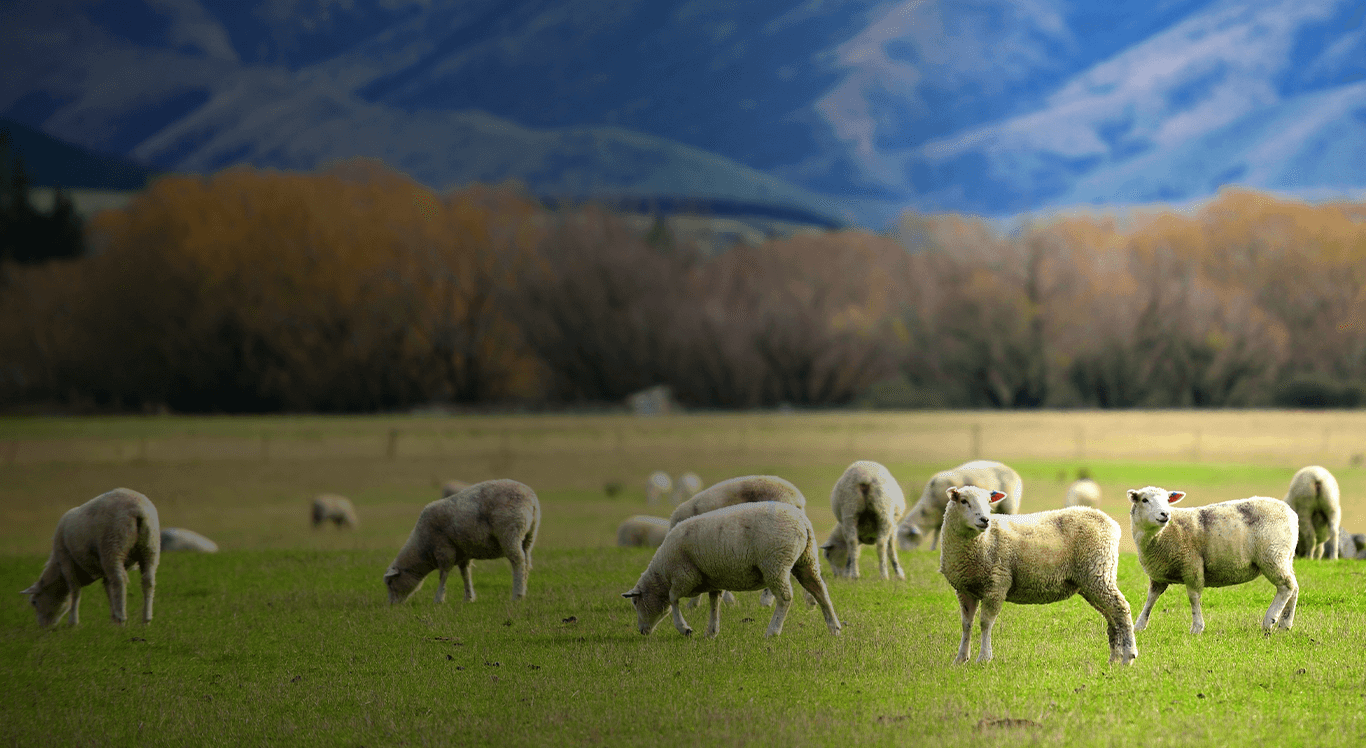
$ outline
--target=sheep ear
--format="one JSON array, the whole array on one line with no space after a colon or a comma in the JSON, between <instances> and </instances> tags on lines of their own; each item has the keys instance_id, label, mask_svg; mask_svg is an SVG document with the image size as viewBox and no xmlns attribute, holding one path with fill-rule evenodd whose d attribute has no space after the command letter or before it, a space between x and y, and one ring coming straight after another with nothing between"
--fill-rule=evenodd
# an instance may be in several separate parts
<instances>
[{"instance_id":1,"label":"sheep ear","mask_svg":"<svg viewBox=\"0 0 1368 748\"><path fill-rule=\"evenodd\" d=\"M947 497L952 500L956 500L958 498L958 494L959 488L954 486L947 488L946 493Z\"/></svg>"},{"instance_id":2,"label":"sheep ear","mask_svg":"<svg viewBox=\"0 0 1368 748\"><path fill-rule=\"evenodd\" d=\"M389 568L385 573L383 579L387 581L388 580L399 575L401 573L399 569L395 568Z\"/></svg>"},{"instance_id":3,"label":"sheep ear","mask_svg":"<svg viewBox=\"0 0 1368 748\"><path fill-rule=\"evenodd\" d=\"M1174 491L1169 494L1168 501L1171 504L1177 503L1185 497L1185 492L1178 491Z\"/></svg>"},{"instance_id":4,"label":"sheep ear","mask_svg":"<svg viewBox=\"0 0 1368 748\"><path fill-rule=\"evenodd\" d=\"M1134 489L1128 489L1126 493L1128 497L1133 503L1139 501L1139 492Z\"/></svg>"},{"instance_id":5,"label":"sheep ear","mask_svg":"<svg viewBox=\"0 0 1368 748\"><path fill-rule=\"evenodd\" d=\"M37 582L36 582L26 589L21 591L20 594L26 594L28 595L37 594L40 590L39 586Z\"/></svg>"},{"instance_id":6,"label":"sheep ear","mask_svg":"<svg viewBox=\"0 0 1368 748\"><path fill-rule=\"evenodd\" d=\"M998 491L992 491L990 494L989 503L993 504L997 503L1006 498L1006 494L1002 492Z\"/></svg>"},{"instance_id":7,"label":"sheep ear","mask_svg":"<svg viewBox=\"0 0 1368 748\"><path fill-rule=\"evenodd\" d=\"M630 599L634 598L641 597L642 593L635 589L625 593L622 593L622 597Z\"/></svg>"}]
</instances>

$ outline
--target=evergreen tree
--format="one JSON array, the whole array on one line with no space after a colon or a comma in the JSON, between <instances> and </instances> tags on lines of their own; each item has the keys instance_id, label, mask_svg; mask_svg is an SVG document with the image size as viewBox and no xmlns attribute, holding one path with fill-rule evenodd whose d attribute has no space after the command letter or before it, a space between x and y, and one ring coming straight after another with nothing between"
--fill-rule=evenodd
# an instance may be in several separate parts
<instances>
[{"instance_id":1,"label":"evergreen tree","mask_svg":"<svg viewBox=\"0 0 1368 748\"><path fill-rule=\"evenodd\" d=\"M45 215L32 206L30 191L30 180L21 158L10 149L11 139L8 131L0 130L0 262L12 261L24 264L36 264L56 259L67 259L81 256L84 251L83 223L68 193L59 187L55 192L53 209Z\"/></svg>"}]
</instances>

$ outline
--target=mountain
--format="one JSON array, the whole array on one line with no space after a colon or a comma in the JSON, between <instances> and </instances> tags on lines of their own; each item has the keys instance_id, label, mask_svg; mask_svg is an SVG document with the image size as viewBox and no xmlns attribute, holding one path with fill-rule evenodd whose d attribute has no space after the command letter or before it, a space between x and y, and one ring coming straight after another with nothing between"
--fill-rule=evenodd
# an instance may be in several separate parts
<instances>
[{"instance_id":1,"label":"mountain","mask_svg":"<svg viewBox=\"0 0 1368 748\"><path fill-rule=\"evenodd\" d=\"M1005 215L1063 204L1199 199L1226 183L1270 189L1362 194L1364 178L1364 6L1344 0L1122 0L1099 4L1080 0L751 0L267 0L53 0L0 4L7 21L0 30L0 114L71 142L177 170L208 171L239 162L303 170L355 155L375 156L437 188L514 178L541 194L570 197L662 197L776 204L882 227L903 207Z\"/></svg>"}]
</instances>

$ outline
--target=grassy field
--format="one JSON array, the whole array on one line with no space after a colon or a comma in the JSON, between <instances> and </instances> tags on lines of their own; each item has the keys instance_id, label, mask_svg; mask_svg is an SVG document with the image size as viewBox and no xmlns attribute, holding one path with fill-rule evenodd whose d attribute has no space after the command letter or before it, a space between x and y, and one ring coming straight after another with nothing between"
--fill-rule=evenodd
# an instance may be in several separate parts
<instances>
[{"instance_id":1,"label":"grassy field","mask_svg":"<svg viewBox=\"0 0 1368 748\"><path fill-rule=\"evenodd\" d=\"M1274 592L1266 580L1205 593L1207 631L1193 638L1184 592L1171 588L1138 641L1141 657L1130 668L1109 668L1103 620L1078 598L1052 606L1006 606L995 630L995 660L987 666L950 667L959 634L957 607L930 551L903 552L908 581L877 581L873 553L864 553L862 581L828 580L845 632L830 637L817 612L796 604L780 638L762 638L770 614L750 592L724 611L719 639L681 638L666 621L648 638L635 632L633 608L620 597L649 561L649 550L612 548L614 527L630 513L668 513L645 505L642 486L649 470L697 471L709 482L745 473L774 473L793 480L809 498L808 512L823 537L833 522L826 498L837 476L855 458L888 464L914 499L930 473L976 456L1006 460L1024 475L1023 511L1057 507L1069 477L1086 466L1104 487L1104 507L1123 527L1120 586L1137 613L1147 585L1130 543L1124 489L1152 484L1188 491L1187 506L1258 494L1281 497L1297 467L1324 464L1340 479L1348 528L1364 531L1364 413L1252 412L698 415L645 419L609 415L508 417L0 419L0 582L21 590L37 577L57 518L68 508L119 484L145 492L157 503L163 526L190 527L215 539L224 550L215 555L164 554L154 624L113 627L99 586L86 590L81 627L40 632L19 595L0 615L0 743L12 745L296 744L319 745L543 744L924 744L1363 745L1365 738L1365 582L1363 561L1297 562L1301 594L1295 629L1265 638L1258 623ZM519 478L539 491L544 515L527 601L511 604L507 563L477 563L477 602L432 605L433 579L401 607L386 604L380 576L442 479ZM308 530L307 499L324 490L349 495L362 517L355 532ZM700 631L706 611L686 614Z\"/></svg>"}]
</instances>

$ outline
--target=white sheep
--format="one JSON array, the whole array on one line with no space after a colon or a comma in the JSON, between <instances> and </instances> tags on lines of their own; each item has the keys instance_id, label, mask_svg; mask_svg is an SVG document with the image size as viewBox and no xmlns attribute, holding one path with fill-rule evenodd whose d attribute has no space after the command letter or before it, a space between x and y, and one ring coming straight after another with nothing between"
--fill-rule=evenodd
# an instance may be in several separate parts
<instances>
[{"instance_id":1,"label":"white sheep","mask_svg":"<svg viewBox=\"0 0 1368 748\"><path fill-rule=\"evenodd\" d=\"M660 503L663 497L671 492L673 483L669 475L663 471L655 471L648 476L646 487L646 496L647 504L652 506Z\"/></svg>"},{"instance_id":2,"label":"white sheep","mask_svg":"<svg viewBox=\"0 0 1368 748\"><path fill-rule=\"evenodd\" d=\"M160 532L160 551L189 551L209 553L214 553L219 550L217 544L208 538L196 532L183 528L163 528Z\"/></svg>"},{"instance_id":3,"label":"white sheep","mask_svg":"<svg viewBox=\"0 0 1368 748\"><path fill-rule=\"evenodd\" d=\"M338 527L355 528L358 524L357 515L351 501L344 497L333 494L321 494L313 498L311 505L311 518L313 527L316 528L326 522L331 522Z\"/></svg>"},{"instance_id":4,"label":"white sheep","mask_svg":"<svg viewBox=\"0 0 1368 748\"><path fill-rule=\"evenodd\" d=\"M69 625L78 625L81 588L103 578L114 623L121 625L126 621L127 569L135 564L139 565L143 596L143 623L151 623L156 574L160 552L160 530L157 509L145 495L125 488L116 488L67 511L59 520L54 534L51 554L38 580L21 594L29 595L39 626L44 628L54 625L69 611Z\"/></svg>"},{"instance_id":5,"label":"white sheep","mask_svg":"<svg viewBox=\"0 0 1368 748\"><path fill-rule=\"evenodd\" d=\"M1018 513L1022 492L1022 479L1013 469L998 461L977 460L965 463L955 468L937 473L927 483L918 501L900 521L897 532L899 545L903 550L913 550L919 547L924 538L931 536L931 550L937 549L938 537L947 503L947 490L951 487L975 486L989 490L1003 492L1007 498L993 505L993 513L1014 514Z\"/></svg>"},{"instance_id":6,"label":"white sheep","mask_svg":"<svg viewBox=\"0 0 1368 748\"><path fill-rule=\"evenodd\" d=\"M617 528L617 545L621 547L647 547L656 548L660 546L670 529L670 519L646 515L636 515L625 520Z\"/></svg>"},{"instance_id":7,"label":"white sheep","mask_svg":"<svg viewBox=\"0 0 1368 748\"><path fill-rule=\"evenodd\" d=\"M1341 526L1339 533L1339 559L1355 559L1362 560L1368 557L1368 536L1362 533L1350 533Z\"/></svg>"},{"instance_id":8,"label":"white sheep","mask_svg":"<svg viewBox=\"0 0 1368 748\"><path fill-rule=\"evenodd\" d=\"M441 489L441 498L447 498L469 487L472 484L459 480L449 480L442 484Z\"/></svg>"},{"instance_id":9,"label":"white sheep","mask_svg":"<svg viewBox=\"0 0 1368 748\"><path fill-rule=\"evenodd\" d=\"M1296 471L1284 500L1296 512L1298 521L1298 537L1296 545L1296 557L1334 560L1339 557L1339 533L1341 521L1341 510L1339 489L1336 479L1328 470L1320 466L1309 466Z\"/></svg>"},{"instance_id":10,"label":"white sheep","mask_svg":"<svg viewBox=\"0 0 1368 748\"><path fill-rule=\"evenodd\" d=\"M954 664L968 662L974 613L981 603L979 663L992 660L991 631L1004 601L1021 604L1046 604L1064 600L1078 592L1107 622L1111 663L1128 664L1138 656L1127 600L1117 587L1120 529L1118 523L1099 510L1083 506L1015 516L992 516L992 505L1008 498L1000 491L970 486L948 488L940 552L940 571L956 591L961 615L962 637Z\"/></svg>"},{"instance_id":11,"label":"white sheep","mask_svg":"<svg viewBox=\"0 0 1368 748\"><path fill-rule=\"evenodd\" d=\"M673 504L677 506L684 501L691 498L703 489L702 479L696 473L690 472L686 472L681 475L674 482Z\"/></svg>"},{"instance_id":12,"label":"white sheep","mask_svg":"<svg viewBox=\"0 0 1368 748\"><path fill-rule=\"evenodd\" d=\"M791 573L820 606L831 634L839 634L841 628L822 578L816 553L815 532L803 510L786 502L760 501L725 507L681 521L673 527L634 587L622 595L632 601L638 615L638 628L643 635L649 634L669 610L679 633L689 635L693 631L683 617L679 601L708 592L711 606L706 636L714 637L720 632L720 597L722 590L770 590L778 602L765 636L779 635L793 598L789 577Z\"/></svg>"},{"instance_id":13,"label":"white sheep","mask_svg":"<svg viewBox=\"0 0 1368 748\"><path fill-rule=\"evenodd\" d=\"M1297 537L1297 513L1286 503L1262 496L1229 501L1188 509L1170 507L1185 497L1185 493L1152 486L1128 491L1132 530L1142 566L1150 579L1148 595L1134 629L1143 632L1155 602L1170 584L1184 584L1188 591L1193 621L1190 633L1199 634L1206 628L1200 604L1203 588L1244 584L1262 574L1276 587L1276 594L1263 620L1264 631L1270 631L1275 623L1285 630L1292 627L1299 590L1292 563Z\"/></svg>"},{"instance_id":14,"label":"white sheep","mask_svg":"<svg viewBox=\"0 0 1368 748\"><path fill-rule=\"evenodd\" d=\"M857 461L849 466L834 485L830 498L832 511L839 523L822 547L836 577L859 578L860 544L872 544L877 552L881 579L888 579L890 566L899 580L905 578L895 547L896 524L906 510L906 502L900 486L887 467L872 461Z\"/></svg>"},{"instance_id":15,"label":"white sheep","mask_svg":"<svg viewBox=\"0 0 1368 748\"><path fill-rule=\"evenodd\" d=\"M532 551L540 521L540 505L532 489L518 481L499 479L475 484L452 496L429 503L420 513L414 529L383 577L392 605L405 601L434 568L440 575L434 603L444 602L447 577L453 565L459 568L464 584L466 601L476 600L469 564L472 560L506 557L512 565L512 600L525 597L528 574L532 568Z\"/></svg>"},{"instance_id":16,"label":"white sheep","mask_svg":"<svg viewBox=\"0 0 1368 748\"><path fill-rule=\"evenodd\" d=\"M1099 485L1090 478L1082 478L1071 484L1067 490L1064 502L1064 507L1084 506L1097 508L1100 504L1101 498L1101 490Z\"/></svg>"}]
</instances>

